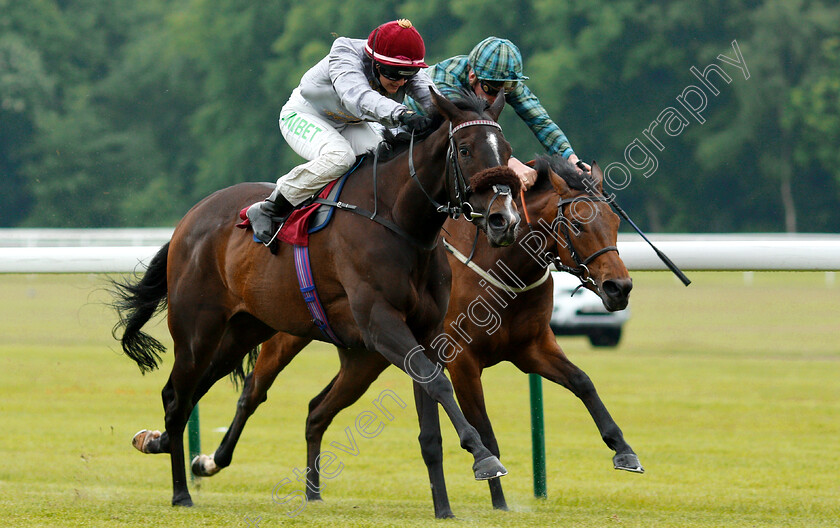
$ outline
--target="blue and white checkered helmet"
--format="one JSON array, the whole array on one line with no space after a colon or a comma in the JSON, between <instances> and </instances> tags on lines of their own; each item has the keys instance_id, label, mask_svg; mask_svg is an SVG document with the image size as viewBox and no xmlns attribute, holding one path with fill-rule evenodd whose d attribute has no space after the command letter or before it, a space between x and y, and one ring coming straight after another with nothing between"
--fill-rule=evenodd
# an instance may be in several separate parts
<instances>
[{"instance_id":1,"label":"blue and white checkered helmet","mask_svg":"<svg viewBox=\"0 0 840 528\"><path fill-rule=\"evenodd\" d=\"M529 79L522 74L523 66L521 54L518 48L509 40L492 36L485 39L475 46L468 56L468 63L478 79L489 81L519 81Z\"/></svg>"}]
</instances>

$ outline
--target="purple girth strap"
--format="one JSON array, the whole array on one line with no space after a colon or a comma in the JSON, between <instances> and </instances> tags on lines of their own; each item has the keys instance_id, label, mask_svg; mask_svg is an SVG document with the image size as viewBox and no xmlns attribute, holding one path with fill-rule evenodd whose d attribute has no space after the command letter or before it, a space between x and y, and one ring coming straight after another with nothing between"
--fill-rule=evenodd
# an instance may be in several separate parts
<instances>
[{"instance_id":1,"label":"purple girth strap","mask_svg":"<svg viewBox=\"0 0 840 528\"><path fill-rule=\"evenodd\" d=\"M333 331L328 322L326 314L322 306L317 293L311 271L308 247L304 246L294 245L294 254L295 266L300 288L305 302L313 318L313 322L319 329L329 342L341 347L345 346Z\"/></svg>"}]
</instances>

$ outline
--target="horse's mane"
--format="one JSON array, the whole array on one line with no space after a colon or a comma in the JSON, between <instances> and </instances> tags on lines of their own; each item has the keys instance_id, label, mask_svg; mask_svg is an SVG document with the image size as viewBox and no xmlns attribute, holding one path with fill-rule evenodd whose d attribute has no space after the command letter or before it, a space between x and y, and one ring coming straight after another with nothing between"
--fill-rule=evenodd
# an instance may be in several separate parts
<instances>
[{"instance_id":1,"label":"horse's mane","mask_svg":"<svg viewBox=\"0 0 840 528\"><path fill-rule=\"evenodd\" d=\"M574 165L559 154L552 155L542 155L537 157L535 164L535 168L537 171L537 181L534 187L539 188L545 185L550 186L550 180L548 176L549 169L553 171L565 181L569 187L576 190L587 191L598 188L595 182L589 173L579 173Z\"/></svg>"},{"instance_id":2,"label":"horse's mane","mask_svg":"<svg viewBox=\"0 0 840 528\"><path fill-rule=\"evenodd\" d=\"M483 118L492 119L486 113L490 106L487 101L470 91L461 90L446 97L461 111L473 111ZM385 128L383 141L379 146L379 161L385 161L394 157L407 149L410 141L410 134L401 133L396 135L391 129ZM437 130L446 120L434 105L427 114L432 120L432 124L427 132L421 135L415 135L415 141L423 140Z\"/></svg>"}]
</instances>

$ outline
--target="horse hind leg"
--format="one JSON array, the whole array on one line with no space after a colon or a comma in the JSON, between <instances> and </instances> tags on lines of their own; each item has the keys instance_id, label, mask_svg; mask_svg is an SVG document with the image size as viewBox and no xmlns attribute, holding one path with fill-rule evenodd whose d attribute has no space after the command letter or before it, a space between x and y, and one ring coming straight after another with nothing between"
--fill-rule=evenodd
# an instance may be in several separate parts
<instances>
[{"instance_id":1,"label":"horse hind leg","mask_svg":"<svg viewBox=\"0 0 840 528\"><path fill-rule=\"evenodd\" d=\"M136 433L132 439L132 446L143 454L161 454L170 452L169 437L166 431L143 429ZM172 386L171 380L168 380L161 392L162 403L164 410L171 406L174 398L174 390Z\"/></svg>"},{"instance_id":2,"label":"horse hind leg","mask_svg":"<svg viewBox=\"0 0 840 528\"><path fill-rule=\"evenodd\" d=\"M216 381L232 372L235 367L235 361L243 358L249 349L246 345L229 357L232 362L212 362L213 367L209 368L209 357L203 360L200 367L189 373L189 368L178 371L179 376L175 376L178 366L176 357L176 365L170 378L173 382L175 396L166 410L165 420L166 430L162 436L167 435L169 442L169 450L172 467L173 495L172 504L182 506L192 506L192 502L187 485L184 452L184 440L183 435L186 424L194 406ZM193 375L197 372L204 372L199 376ZM230 350L226 348L221 350Z\"/></svg>"},{"instance_id":3,"label":"horse hind leg","mask_svg":"<svg viewBox=\"0 0 840 528\"><path fill-rule=\"evenodd\" d=\"M321 490L318 458L321 452L321 446L324 433L338 413L358 400L389 364L380 355L364 349L351 350L339 349L341 360L341 369L334 379L310 402L305 434L307 446L307 474L306 497L309 501L321 501Z\"/></svg>"},{"instance_id":4,"label":"horse hind leg","mask_svg":"<svg viewBox=\"0 0 840 528\"><path fill-rule=\"evenodd\" d=\"M161 439L162 433L158 430L154 430L142 429L136 433L132 439L132 444L139 452L146 454L156 454L168 452L168 450L164 451L161 446Z\"/></svg>"},{"instance_id":5,"label":"horse hind leg","mask_svg":"<svg viewBox=\"0 0 840 528\"><path fill-rule=\"evenodd\" d=\"M190 309L176 310L170 305L169 324L174 343L175 361L167 385L162 393L165 409L165 432L160 436L168 439L173 490L172 505L193 506L187 483L184 452L184 430L194 405L216 380L233 370L237 357L227 356L228 361L221 360L219 353L230 349L224 345L229 342L230 329L224 313L220 310L196 312ZM238 356L239 362L250 347L242 345L243 352Z\"/></svg>"},{"instance_id":6,"label":"horse hind leg","mask_svg":"<svg viewBox=\"0 0 840 528\"><path fill-rule=\"evenodd\" d=\"M185 468L183 432L193 407L191 400L194 385L189 380L189 375L179 369L177 360L170 379L175 390L175 396L166 408L165 417L165 435L167 435L171 466L171 471L173 490L172 505L183 506L192 506L193 504L187 485Z\"/></svg>"},{"instance_id":7,"label":"horse hind leg","mask_svg":"<svg viewBox=\"0 0 840 528\"><path fill-rule=\"evenodd\" d=\"M136 433L132 439L132 445L139 451L145 454L159 454L170 453L170 438L169 434L165 429L163 432L156 430L142 429ZM169 379L162 390L161 395L164 410L171 408L174 404L175 394L171 378ZM197 390L193 395L194 402L210 388L208 386L202 390ZM206 372L201 376L201 380L205 380L208 377ZM203 382L199 381L198 386L200 388ZM214 383L218 378L213 378Z\"/></svg>"},{"instance_id":8,"label":"horse hind leg","mask_svg":"<svg viewBox=\"0 0 840 528\"><path fill-rule=\"evenodd\" d=\"M277 376L311 340L284 334L279 334L263 344L253 371L247 376L242 393L238 401L235 416L228 430L214 453L210 455L202 454L195 457L191 463L191 472L197 476L208 477L216 474L232 462L233 453L247 421L261 403L267 400L267 391L271 387Z\"/></svg>"}]
</instances>

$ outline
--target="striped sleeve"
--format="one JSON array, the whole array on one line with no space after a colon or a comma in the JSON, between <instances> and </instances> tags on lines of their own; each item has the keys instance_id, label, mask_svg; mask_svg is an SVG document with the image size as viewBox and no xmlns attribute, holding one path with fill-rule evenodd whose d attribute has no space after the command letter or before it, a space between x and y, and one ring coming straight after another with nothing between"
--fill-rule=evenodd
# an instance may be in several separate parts
<instances>
[{"instance_id":1,"label":"striped sleeve","mask_svg":"<svg viewBox=\"0 0 840 528\"><path fill-rule=\"evenodd\" d=\"M508 96L506 101L514 110L530 129L549 154L561 153L564 158L568 158L574 152L568 139L564 133L550 117L536 96L524 83L520 82L517 88ZM446 97L456 96L463 90L470 91L469 78L469 64L467 55L459 55L441 62L431 67L426 70L439 91ZM407 98L405 105L417 112L424 112L417 103Z\"/></svg>"},{"instance_id":2,"label":"striped sleeve","mask_svg":"<svg viewBox=\"0 0 840 528\"><path fill-rule=\"evenodd\" d=\"M434 65L425 70L431 78L438 91L447 98L451 98L470 88L468 79L469 69L467 57L462 55L451 58ZM407 97L404 103L409 109L419 113L425 113L422 107L414 100Z\"/></svg>"},{"instance_id":3,"label":"striped sleeve","mask_svg":"<svg viewBox=\"0 0 840 528\"><path fill-rule=\"evenodd\" d=\"M524 83L519 83L519 87L507 96L507 101L531 130L549 154L561 153L564 158L568 158L574 152L569 141L564 133L559 127L549 116L537 97Z\"/></svg>"}]
</instances>

